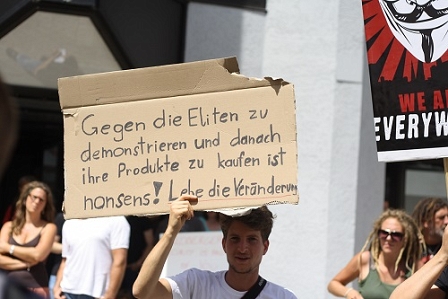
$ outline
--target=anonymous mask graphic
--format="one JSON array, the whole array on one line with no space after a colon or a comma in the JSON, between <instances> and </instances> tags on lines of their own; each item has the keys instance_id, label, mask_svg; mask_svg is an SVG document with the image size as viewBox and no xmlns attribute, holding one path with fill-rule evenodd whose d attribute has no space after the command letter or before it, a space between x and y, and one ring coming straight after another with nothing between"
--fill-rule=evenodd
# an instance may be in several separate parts
<instances>
[{"instance_id":1,"label":"anonymous mask graphic","mask_svg":"<svg viewBox=\"0 0 448 299\"><path fill-rule=\"evenodd\" d=\"M419 60L426 63L432 62L438 59L445 53L448 48L448 0L378 0L388 24L394 36L411 54Z\"/></svg>"}]
</instances>

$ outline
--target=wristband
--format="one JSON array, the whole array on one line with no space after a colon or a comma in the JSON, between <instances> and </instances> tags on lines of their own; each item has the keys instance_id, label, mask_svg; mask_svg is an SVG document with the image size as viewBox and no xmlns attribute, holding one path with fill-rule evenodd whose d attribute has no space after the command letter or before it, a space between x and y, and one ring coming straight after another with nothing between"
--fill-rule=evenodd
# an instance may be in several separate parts
<instances>
[{"instance_id":1,"label":"wristband","mask_svg":"<svg viewBox=\"0 0 448 299\"><path fill-rule=\"evenodd\" d=\"M13 255L15 247L15 245L11 245L9 252L10 255Z\"/></svg>"},{"instance_id":2,"label":"wristband","mask_svg":"<svg viewBox=\"0 0 448 299\"><path fill-rule=\"evenodd\" d=\"M353 288L348 288L344 295L345 298L349 293L349 292L353 290Z\"/></svg>"}]
</instances>

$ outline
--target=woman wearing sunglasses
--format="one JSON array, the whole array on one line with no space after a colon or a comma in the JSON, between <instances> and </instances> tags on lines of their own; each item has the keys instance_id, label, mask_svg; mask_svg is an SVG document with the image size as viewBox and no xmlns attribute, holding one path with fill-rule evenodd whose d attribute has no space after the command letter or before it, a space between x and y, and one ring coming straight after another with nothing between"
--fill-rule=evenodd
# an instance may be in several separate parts
<instances>
[{"instance_id":1,"label":"woman wearing sunglasses","mask_svg":"<svg viewBox=\"0 0 448 299\"><path fill-rule=\"evenodd\" d=\"M354 256L344 268L332 279L328 285L328 291L335 296L353 299L388 299L390 295L397 286L417 270L418 264L422 251L422 246L420 242L423 238L417 226L412 217L402 210L387 210L381 214L379 218L374 222L373 228L360 253ZM359 290L356 290L345 285L358 278Z\"/></svg>"}]
</instances>

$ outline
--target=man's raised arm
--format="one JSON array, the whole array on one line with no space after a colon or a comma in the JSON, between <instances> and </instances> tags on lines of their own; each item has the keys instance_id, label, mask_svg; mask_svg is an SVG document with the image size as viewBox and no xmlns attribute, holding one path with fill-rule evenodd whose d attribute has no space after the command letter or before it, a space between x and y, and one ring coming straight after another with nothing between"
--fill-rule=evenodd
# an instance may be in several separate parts
<instances>
[{"instance_id":1,"label":"man's raised arm","mask_svg":"<svg viewBox=\"0 0 448 299\"><path fill-rule=\"evenodd\" d=\"M171 287L165 279L159 280L164 265L177 235L180 231L185 222L193 217L193 209L189 201L196 202L198 197L185 195L174 201L171 202L169 219L167 227L165 232L146 258L136 279L133 286L133 293L136 298L143 299L155 298L166 299L172 299Z\"/></svg>"},{"instance_id":2,"label":"man's raised arm","mask_svg":"<svg viewBox=\"0 0 448 299\"><path fill-rule=\"evenodd\" d=\"M436 286L434 284L448 264L448 229L445 229L443 237L443 241L441 249L437 253L436 255L410 277L400 284L393 292L390 297L390 299L445 299L446 293ZM446 281L447 285L448 281Z\"/></svg>"}]
</instances>

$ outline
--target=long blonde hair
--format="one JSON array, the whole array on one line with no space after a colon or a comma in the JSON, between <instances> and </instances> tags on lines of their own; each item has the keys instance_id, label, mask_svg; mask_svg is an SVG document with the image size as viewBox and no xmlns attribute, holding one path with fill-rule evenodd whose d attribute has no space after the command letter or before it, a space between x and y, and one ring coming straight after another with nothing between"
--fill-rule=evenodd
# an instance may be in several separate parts
<instances>
[{"instance_id":1,"label":"long blonde hair","mask_svg":"<svg viewBox=\"0 0 448 299\"><path fill-rule=\"evenodd\" d=\"M379 256L381 252L381 247L378 234L382 224L386 219L393 218L400 222L403 228L404 235L403 240L404 244L395 263L395 271L397 271L399 265L403 262L407 270L412 274L417 270L416 267L417 266L423 250L422 243L423 237L416 223L412 217L403 210L393 209L388 209L382 213L378 219L374 222L373 229L369 235L361 251L362 252L368 250L377 268L379 265Z\"/></svg>"},{"instance_id":2,"label":"long blonde hair","mask_svg":"<svg viewBox=\"0 0 448 299\"><path fill-rule=\"evenodd\" d=\"M25 217L26 213L26 201L28 196L34 188L39 188L43 190L46 194L46 199L45 206L41 214L41 219L47 222L53 222L55 215L55 209L54 205L52 192L49 186L43 182L37 181L32 181L24 186L17 201L16 206L16 210L14 218L12 222L11 235L20 235L21 231L24 226L26 219Z\"/></svg>"}]
</instances>

